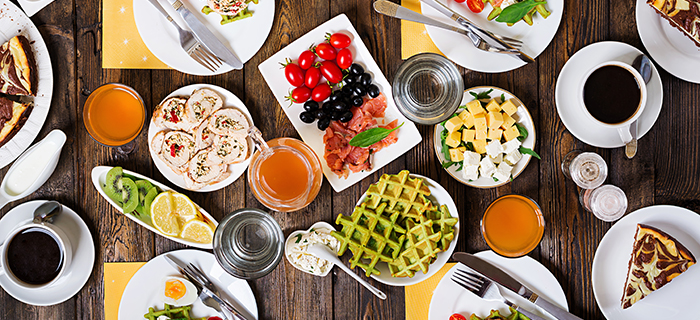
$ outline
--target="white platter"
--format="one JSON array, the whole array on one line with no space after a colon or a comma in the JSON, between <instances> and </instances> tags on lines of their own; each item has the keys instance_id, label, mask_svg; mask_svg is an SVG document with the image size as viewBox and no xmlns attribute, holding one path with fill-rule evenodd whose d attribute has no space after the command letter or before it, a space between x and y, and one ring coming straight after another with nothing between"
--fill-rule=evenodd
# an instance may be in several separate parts
<instances>
[{"instance_id":1,"label":"white platter","mask_svg":"<svg viewBox=\"0 0 700 320\"><path fill-rule=\"evenodd\" d=\"M346 15L340 14L291 43L258 66L260 71L275 97L304 142L312 148L321 161L324 174L335 191L339 192L353 185L399 157L418 144L423 139L414 123L405 118L398 110L393 99L391 86L374 60ZM373 81L380 89L386 97L387 105L385 112L384 122L378 121L381 126L398 118L398 124L404 123L397 133L398 141L380 151L372 156L372 170L356 173L350 172L349 176L345 179L340 178L330 170L324 158L323 132L318 129L316 123L306 124L300 120L299 115L303 110L303 104L294 104L289 108L285 97L292 88L285 78L284 73L279 64L289 58L296 61L300 53L307 49L310 45L320 43L327 33L343 32L351 37L352 43L349 48L353 52L354 61L364 67L365 71L373 75Z\"/></svg>"},{"instance_id":2,"label":"white platter","mask_svg":"<svg viewBox=\"0 0 700 320\"><path fill-rule=\"evenodd\" d=\"M486 20L492 6L487 4L480 14L472 13L465 3L460 3L450 0L438 0L482 28L496 34L521 40L524 44L520 50L534 59L546 49L556 33L561 21L564 10L564 0L548 0L546 6L551 13L549 17L545 19L538 14L533 17L533 25L529 26L524 21L520 21L511 27L499 22ZM496 73L509 71L524 66L525 62L506 54L491 53L477 49L467 37L451 31L431 26L425 26L430 37L441 52L450 59L462 67L479 72ZM437 20L460 28L459 24L428 5L421 3L422 14Z\"/></svg>"},{"instance_id":3,"label":"white platter","mask_svg":"<svg viewBox=\"0 0 700 320\"><path fill-rule=\"evenodd\" d=\"M200 189L194 190L188 189L183 177L171 170L169 166L158 157L152 148L151 142L153 138L158 132L169 129L156 127L151 118L149 122L148 132L149 150L152 160L160 172L167 179L174 184L181 188L197 192L209 192L221 189L236 181L246 170L250 162L250 158L255 150L251 139L247 137L249 154L247 159L239 163L230 164L228 168L230 176L222 181L214 184L208 185ZM206 84L193 84L177 89L164 98L163 101L171 97L176 96L189 97L193 91L202 88L208 88L218 93L224 100L222 108L235 108L242 112L248 120L250 125L254 125L250 112L241 100L231 92L218 86Z\"/></svg>"},{"instance_id":4,"label":"white platter","mask_svg":"<svg viewBox=\"0 0 700 320\"><path fill-rule=\"evenodd\" d=\"M700 257L700 214L687 209L668 205L657 205L639 209L629 214L613 225L604 236L597 248L592 265L592 286L599 308L608 320L643 319L697 318L697 292L700 281L700 266L694 265L660 289L653 292L627 309L621 309L621 302L630 259L632 252L637 224L642 223L658 228L675 238L689 250L696 258Z\"/></svg>"},{"instance_id":5,"label":"white platter","mask_svg":"<svg viewBox=\"0 0 700 320\"><path fill-rule=\"evenodd\" d=\"M118 211L123 214L123 210L121 206L112 200L104 191L102 187L106 182L106 176L108 171L114 167L107 166L98 166L93 169L91 175L93 185L102 197L112 205ZM186 245L203 249L213 249L212 244L203 244L176 237L164 235L153 226L139 219L131 214L126 214L124 215L138 224L159 235L179 243ZM124 169L123 170L124 174L127 174L143 180L147 180L155 186L164 191L175 191L175 190L164 184L140 174ZM214 224L215 228L219 223L205 210L195 203L195 205L201 214Z\"/></svg>"},{"instance_id":6,"label":"white platter","mask_svg":"<svg viewBox=\"0 0 700 320\"><path fill-rule=\"evenodd\" d=\"M34 54L37 67L37 95L33 99L33 109L26 122L13 138L0 148L0 168L5 167L13 161L35 140L47 117L51 103L53 88L53 72L49 53L41 34L31 20L16 6L7 0L0 0L0 45L17 35L24 35L29 41Z\"/></svg>"},{"instance_id":7,"label":"white platter","mask_svg":"<svg viewBox=\"0 0 700 320\"><path fill-rule=\"evenodd\" d=\"M188 9L225 45L244 63L251 59L263 45L271 30L275 14L275 0L260 0L258 4L250 3L249 8L254 16L222 25L220 23L220 16L214 12L206 16L201 11L206 2L199 0L181 0L184 6ZM224 63L216 72L212 72L188 56L180 44L178 31L149 1L139 0L133 0L133 6L134 18L139 34L150 51L160 60L172 68L184 73L196 75L212 75L225 73L234 69ZM173 8L170 0L157 0L182 29L189 30L183 19Z\"/></svg>"},{"instance_id":8,"label":"white platter","mask_svg":"<svg viewBox=\"0 0 700 320\"><path fill-rule=\"evenodd\" d=\"M522 146L534 150L536 139L536 134L533 120L529 112L523 103L511 93L498 87L486 86L479 86L465 90L460 106L464 105L475 98L469 92L479 93L493 89L490 97L495 98L500 97L502 93L507 100L514 99L517 103L518 110L513 117L518 123L523 125L528 130L528 137L522 142ZM458 167L457 164L444 169L454 178L464 184L478 188L492 188L502 186L511 181L495 181L490 177L479 177L479 179L472 181L465 179L462 171L457 171ZM441 152L442 148L441 133L445 128L440 124L434 125L434 146L436 154L441 164L448 161ZM517 162L513 169L512 175L514 180L525 169L532 157L531 155L523 154L521 160ZM463 109L458 110L460 113Z\"/></svg>"},{"instance_id":9,"label":"white platter","mask_svg":"<svg viewBox=\"0 0 700 320\"><path fill-rule=\"evenodd\" d=\"M158 310L163 310L164 304L160 299L158 290L164 277L169 276L177 276L182 277L177 270L168 263L164 255L172 256L182 263L191 263L200 268L219 290L219 294L250 319L258 319L258 312L255 297L247 281L233 277L224 271L217 262L213 254L198 250L188 249L168 252L160 255L150 260L137 271L129 281L121 297L118 313L118 320L126 320L143 319L150 306ZM201 300L197 299L192 305L192 317L201 317L220 316L215 310L204 305Z\"/></svg>"}]
</instances>

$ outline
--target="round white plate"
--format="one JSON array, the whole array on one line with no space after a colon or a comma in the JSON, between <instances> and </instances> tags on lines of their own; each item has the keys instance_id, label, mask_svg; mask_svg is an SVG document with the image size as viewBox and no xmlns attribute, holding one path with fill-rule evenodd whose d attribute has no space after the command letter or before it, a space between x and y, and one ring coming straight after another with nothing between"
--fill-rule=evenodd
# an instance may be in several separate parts
<instances>
[{"instance_id":1,"label":"round white plate","mask_svg":"<svg viewBox=\"0 0 700 320\"><path fill-rule=\"evenodd\" d=\"M188 9L225 45L244 63L254 56L262 46L269 34L273 23L275 8L275 0L260 0L258 4L250 3L249 8L253 13L252 17L229 23L225 25L220 24L220 15L213 13L206 15L200 12L207 2L200 0L181 0L184 6ZM212 75L225 73L234 69L230 66L224 63L216 72L212 72L191 58L182 48L180 44L178 31L149 1L139 0L133 0L134 17L137 28L141 37L148 48L156 57L174 69L184 73L196 75ZM183 30L189 30L181 16L173 9L168 0L157 0Z\"/></svg>"},{"instance_id":2,"label":"round white plate","mask_svg":"<svg viewBox=\"0 0 700 320\"><path fill-rule=\"evenodd\" d=\"M686 247L696 258L700 257L700 214L684 208L666 205L657 205L636 210L615 223L602 239L596 251L592 266L592 285L597 303L606 318L611 320L634 319L655 319L692 318L697 316L697 286L700 281L700 267L695 265L666 285L625 310L621 309L621 300L628 270L628 266L632 251L637 223L643 223L657 228L672 236Z\"/></svg>"},{"instance_id":3,"label":"round white plate","mask_svg":"<svg viewBox=\"0 0 700 320\"><path fill-rule=\"evenodd\" d=\"M486 317L491 310L499 309L503 315L511 315L507 305L501 302L483 300L473 293L468 291L451 280L451 276L457 269L464 270L471 270L466 266L458 262L445 274L432 294L429 310L429 320L447 320L453 313L458 313L468 318L473 313L481 317ZM492 251L483 251L474 255L500 268L507 273L542 297L568 311L567 300L562 288L552 273L545 267L537 261L528 256L513 259L500 256ZM555 319L538 307L528 302L523 298L505 288L498 286L503 297L545 319Z\"/></svg>"},{"instance_id":4,"label":"round white plate","mask_svg":"<svg viewBox=\"0 0 700 320\"><path fill-rule=\"evenodd\" d=\"M143 315L147 313L149 307L159 310L164 309L164 304L161 300L159 293L161 282L166 276L176 276L183 277L176 269L167 262L164 255L172 256L182 263L191 263L200 268L211 281L219 290L219 295L251 319L258 319L258 312L255 297L248 283L244 280L233 277L224 271L217 262L213 254L203 251L191 249L184 249L162 254L150 260L137 271L129 281L121 297L118 313L118 320L124 320L143 319ZM204 305L201 300L197 299L192 305L192 317L201 317L219 316L215 310Z\"/></svg>"},{"instance_id":5,"label":"round white plate","mask_svg":"<svg viewBox=\"0 0 700 320\"><path fill-rule=\"evenodd\" d=\"M32 98L34 106L25 124L13 138L0 148L0 168L5 167L13 161L35 140L47 117L51 103L53 88L53 72L50 57L45 43L40 33L31 20L17 7L8 1L0 0L0 45L17 35L24 35L30 42L34 54L37 67L37 96Z\"/></svg>"},{"instance_id":6,"label":"round white plate","mask_svg":"<svg viewBox=\"0 0 700 320\"><path fill-rule=\"evenodd\" d=\"M561 21L564 8L564 0L548 0L546 6L552 14L546 19L542 18L539 14L535 14L532 26L527 25L524 21L520 21L511 27L499 22L486 20L492 7L488 4L480 14L473 13L465 4L449 0L436 0L446 4L449 8L465 17L481 28L502 36L514 38L524 42L521 51L534 59L544 51L555 35ZM467 37L448 30L426 25L426 29L430 37L441 52L450 59L462 67L479 72L496 73L505 72L521 67L526 63L507 54L503 54L488 52L477 49ZM427 4L421 3L422 14L434 19L464 29L460 25Z\"/></svg>"},{"instance_id":7,"label":"round white plate","mask_svg":"<svg viewBox=\"0 0 700 320\"><path fill-rule=\"evenodd\" d=\"M643 52L625 43L610 41L604 41L591 44L579 50L565 64L558 77L555 90L555 97L558 114L566 127L576 138L592 146L604 148L617 148L625 145L619 136L617 130L601 126L586 115L580 102L578 96L579 91L583 88L585 74L597 65L607 61L620 61L631 65L635 58ZM652 76L647 86L648 97L646 106L638 121L638 130L639 138L643 137L651 128L658 117L662 107L663 95L663 88L658 71L652 62Z\"/></svg>"},{"instance_id":8,"label":"round white plate","mask_svg":"<svg viewBox=\"0 0 700 320\"><path fill-rule=\"evenodd\" d=\"M670 73L681 79L700 84L700 47L696 46L693 41L663 18L644 0L636 0L636 12L637 30L644 45L653 59L663 68Z\"/></svg>"},{"instance_id":9,"label":"round white plate","mask_svg":"<svg viewBox=\"0 0 700 320\"><path fill-rule=\"evenodd\" d=\"M9 294L16 299L27 304L39 306L48 306L58 304L68 300L81 290L92 273L95 260L95 246L88 227L78 214L68 207L63 206L63 212L54 219L54 224L65 232L68 237L72 247L73 255L71 263L64 276L53 285L39 291L20 287L11 282L6 275L0 275L0 286ZM0 221L0 241L4 242L7 235L18 226L28 223L33 219L34 210L47 201L37 200L20 204L8 212Z\"/></svg>"},{"instance_id":10,"label":"round white plate","mask_svg":"<svg viewBox=\"0 0 700 320\"><path fill-rule=\"evenodd\" d=\"M528 130L528 137L522 142L522 146L534 150L536 138L536 134L534 126L534 122L529 112L523 103L511 93L498 87L487 86L471 87L464 91L463 99L460 104L462 106L475 99L469 92L481 93L493 89L490 95L493 98L500 97L502 93L507 100L512 99L516 100L518 109L513 117L518 123L523 125ZM474 181L466 179L461 171L457 171L459 165L453 165L448 168L444 168L452 177L464 184L478 188L492 188L502 186L511 181L495 181L489 177L481 177ZM434 126L434 144L435 152L441 164L449 161L441 151L442 149L441 133L445 128L439 123ZM515 179L525 168L533 156L523 153L521 160L517 162L513 169L513 179ZM459 113L465 109L459 109Z\"/></svg>"},{"instance_id":11,"label":"round white plate","mask_svg":"<svg viewBox=\"0 0 700 320\"><path fill-rule=\"evenodd\" d=\"M435 261L429 265L428 272L425 274L420 271L416 272L412 278L406 277L392 277L389 269L387 263L381 262L377 264L375 268L380 271L380 275L376 275L372 274L371 277L380 282L393 286L406 286L419 283L429 278L440 270L447 262L455 249L459 236L460 220L454 227L454 238L451 242L449 248L444 252L438 253ZM453 199L447 191L437 182L427 177L420 175L411 173L410 178L422 178L425 184L429 187L431 194L428 198L437 206L446 205L451 216L460 219L459 213ZM366 198L366 194L364 194L358 201L356 205L360 205Z\"/></svg>"},{"instance_id":12,"label":"round white plate","mask_svg":"<svg viewBox=\"0 0 700 320\"><path fill-rule=\"evenodd\" d=\"M247 118L252 127L254 124L251 115L247 108L239 98L229 91L223 88L214 85L206 84L193 84L175 90L162 100L175 96L189 97L193 91L202 88L207 88L216 92L224 99L223 108L235 108L241 111ZM155 153L151 146L151 142L156 133L167 129L157 127L152 120L149 123L148 136L150 155L159 171L171 182L181 188L189 190L186 186L184 178L171 170ZM242 162L229 165L228 169L230 176L224 180L215 184L209 185L197 190L191 190L198 192L209 192L221 189L229 185L238 179L246 170L250 162L250 157L255 151L254 146L250 138L247 138L249 145L249 154L247 159Z\"/></svg>"}]
</instances>

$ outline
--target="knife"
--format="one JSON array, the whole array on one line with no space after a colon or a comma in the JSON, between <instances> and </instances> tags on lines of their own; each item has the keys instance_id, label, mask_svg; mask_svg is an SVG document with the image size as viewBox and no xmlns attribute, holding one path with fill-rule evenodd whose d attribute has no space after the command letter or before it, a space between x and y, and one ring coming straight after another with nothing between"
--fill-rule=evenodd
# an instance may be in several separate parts
<instances>
[{"instance_id":1,"label":"knife","mask_svg":"<svg viewBox=\"0 0 700 320\"><path fill-rule=\"evenodd\" d=\"M225 45L195 16L184 6L180 0L175 0L174 2L170 2L175 10L179 13L195 36L199 39L201 43L211 51L219 58L235 69L243 69L243 64L239 58Z\"/></svg>"},{"instance_id":2,"label":"knife","mask_svg":"<svg viewBox=\"0 0 700 320\"><path fill-rule=\"evenodd\" d=\"M453 258L463 264L480 273L487 278L518 294L522 297L537 305L559 320L583 320L541 297L523 285L515 279L494 265L473 255L466 253L459 252L453 254Z\"/></svg>"}]
</instances>

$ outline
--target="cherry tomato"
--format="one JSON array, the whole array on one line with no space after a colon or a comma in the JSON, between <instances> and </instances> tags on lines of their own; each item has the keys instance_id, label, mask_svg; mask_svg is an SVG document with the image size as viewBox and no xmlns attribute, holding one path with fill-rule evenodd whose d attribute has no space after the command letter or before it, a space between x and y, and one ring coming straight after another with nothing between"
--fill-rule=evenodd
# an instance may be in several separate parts
<instances>
[{"instance_id":1,"label":"cherry tomato","mask_svg":"<svg viewBox=\"0 0 700 320\"><path fill-rule=\"evenodd\" d=\"M466 320L466 317L460 314L454 313L456 314L452 314L449 318L449 320Z\"/></svg>"},{"instance_id":2,"label":"cherry tomato","mask_svg":"<svg viewBox=\"0 0 700 320\"><path fill-rule=\"evenodd\" d=\"M221 318L216 316L211 316L213 317L210 317L206 320L222 320Z\"/></svg>"},{"instance_id":3,"label":"cherry tomato","mask_svg":"<svg viewBox=\"0 0 700 320\"><path fill-rule=\"evenodd\" d=\"M298 64L301 68L305 70L310 68L313 64L315 60L315 54L310 50L304 50L300 55L298 59Z\"/></svg>"},{"instance_id":4,"label":"cherry tomato","mask_svg":"<svg viewBox=\"0 0 700 320\"><path fill-rule=\"evenodd\" d=\"M326 79L332 83L339 83L343 78L342 72L339 68L334 62L330 61L323 61L320 66L320 70L322 74Z\"/></svg>"},{"instance_id":5,"label":"cherry tomato","mask_svg":"<svg viewBox=\"0 0 700 320\"><path fill-rule=\"evenodd\" d=\"M343 33L335 33L331 35L330 33L326 33L326 38L331 45L335 48L340 49L345 48L349 46L351 42L351 40L349 36Z\"/></svg>"},{"instance_id":6,"label":"cherry tomato","mask_svg":"<svg viewBox=\"0 0 700 320\"><path fill-rule=\"evenodd\" d=\"M318 55L321 59L328 60L333 60L336 58L337 52L335 48L330 44L326 42L323 42L316 46L315 51L316 55Z\"/></svg>"},{"instance_id":7,"label":"cherry tomato","mask_svg":"<svg viewBox=\"0 0 700 320\"><path fill-rule=\"evenodd\" d=\"M311 67L306 71L305 78L305 86L311 89L315 88L319 82L321 78L321 71L316 67Z\"/></svg>"},{"instance_id":8,"label":"cherry tomato","mask_svg":"<svg viewBox=\"0 0 700 320\"><path fill-rule=\"evenodd\" d=\"M309 100L312 90L304 86L300 86L292 90L290 94L286 97L287 101L290 101L296 103L303 103Z\"/></svg>"},{"instance_id":9,"label":"cherry tomato","mask_svg":"<svg viewBox=\"0 0 700 320\"><path fill-rule=\"evenodd\" d=\"M321 102L327 99L331 94L331 90L330 86L326 83L322 83L315 87L311 93L311 99L317 102Z\"/></svg>"},{"instance_id":10,"label":"cherry tomato","mask_svg":"<svg viewBox=\"0 0 700 320\"><path fill-rule=\"evenodd\" d=\"M304 72L298 65L291 62L291 60L287 59L286 63L282 64L284 68L285 76L288 81L291 85L295 87L299 87L303 85L305 76Z\"/></svg>"},{"instance_id":11,"label":"cherry tomato","mask_svg":"<svg viewBox=\"0 0 700 320\"><path fill-rule=\"evenodd\" d=\"M346 48L344 48L339 51L336 59L338 67L342 69L346 69L350 67L353 63L353 59L352 54L350 50Z\"/></svg>"},{"instance_id":12,"label":"cherry tomato","mask_svg":"<svg viewBox=\"0 0 700 320\"><path fill-rule=\"evenodd\" d=\"M480 13L484 8L484 4L482 0L467 0L467 5L472 12L476 13Z\"/></svg>"},{"instance_id":13,"label":"cherry tomato","mask_svg":"<svg viewBox=\"0 0 700 320\"><path fill-rule=\"evenodd\" d=\"M455 0L456 3L461 3L465 2L465 0Z\"/></svg>"}]
</instances>

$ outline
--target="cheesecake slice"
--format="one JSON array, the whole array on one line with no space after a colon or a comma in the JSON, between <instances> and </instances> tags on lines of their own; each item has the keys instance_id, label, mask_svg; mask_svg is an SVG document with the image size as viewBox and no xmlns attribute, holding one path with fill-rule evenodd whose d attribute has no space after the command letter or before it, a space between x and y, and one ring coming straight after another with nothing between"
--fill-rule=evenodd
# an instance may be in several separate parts
<instances>
[{"instance_id":1,"label":"cheesecake slice","mask_svg":"<svg viewBox=\"0 0 700 320\"><path fill-rule=\"evenodd\" d=\"M0 93L11 95L15 95L36 96L37 70L33 52L27 37L20 35L12 38L0 46Z\"/></svg>"},{"instance_id":2,"label":"cheesecake slice","mask_svg":"<svg viewBox=\"0 0 700 320\"><path fill-rule=\"evenodd\" d=\"M628 308L654 291L659 289L684 272L691 266L697 262L688 249L671 236L664 232L654 227L638 223L632 255L629 262L628 273L621 302L623 310Z\"/></svg>"},{"instance_id":3,"label":"cheesecake slice","mask_svg":"<svg viewBox=\"0 0 700 320\"><path fill-rule=\"evenodd\" d=\"M647 0L647 3L652 7L673 26L678 29L684 34L694 41L695 45L700 47L700 1L696 0Z\"/></svg>"},{"instance_id":4,"label":"cheesecake slice","mask_svg":"<svg viewBox=\"0 0 700 320\"><path fill-rule=\"evenodd\" d=\"M28 118L32 110L32 104L28 103L23 103L12 101L4 97L0 96L0 146L2 146L8 142L23 126Z\"/></svg>"}]
</instances>

